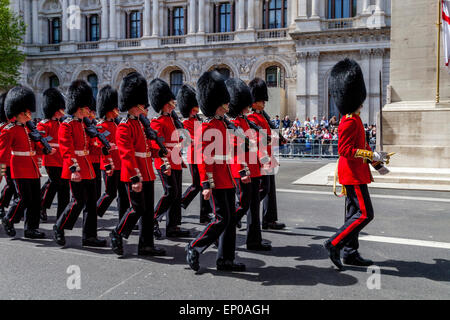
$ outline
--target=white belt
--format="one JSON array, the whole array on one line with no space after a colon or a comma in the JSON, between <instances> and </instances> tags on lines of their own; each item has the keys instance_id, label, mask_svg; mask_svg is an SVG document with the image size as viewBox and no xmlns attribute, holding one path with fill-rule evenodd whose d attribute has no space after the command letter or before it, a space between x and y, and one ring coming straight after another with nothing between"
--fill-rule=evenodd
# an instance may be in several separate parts
<instances>
[{"instance_id":1,"label":"white belt","mask_svg":"<svg viewBox=\"0 0 450 320\"><path fill-rule=\"evenodd\" d=\"M225 161L231 160L231 155L214 155L214 157L212 157L216 160L220 160Z\"/></svg>"},{"instance_id":2,"label":"white belt","mask_svg":"<svg viewBox=\"0 0 450 320\"><path fill-rule=\"evenodd\" d=\"M50 146L55 148L59 148L59 144L57 143L49 143Z\"/></svg>"},{"instance_id":3,"label":"white belt","mask_svg":"<svg viewBox=\"0 0 450 320\"><path fill-rule=\"evenodd\" d=\"M141 158L150 158L151 156L151 152L146 152L148 153L142 152L135 152L135 156Z\"/></svg>"},{"instance_id":4,"label":"white belt","mask_svg":"<svg viewBox=\"0 0 450 320\"><path fill-rule=\"evenodd\" d=\"M11 151L11 154L17 156L35 156L36 154L36 152L35 151L29 152L13 151Z\"/></svg>"},{"instance_id":5,"label":"white belt","mask_svg":"<svg viewBox=\"0 0 450 320\"><path fill-rule=\"evenodd\" d=\"M78 156L85 156L89 155L89 151L87 150L75 150L75 154Z\"/></svg>"}]
</instances>

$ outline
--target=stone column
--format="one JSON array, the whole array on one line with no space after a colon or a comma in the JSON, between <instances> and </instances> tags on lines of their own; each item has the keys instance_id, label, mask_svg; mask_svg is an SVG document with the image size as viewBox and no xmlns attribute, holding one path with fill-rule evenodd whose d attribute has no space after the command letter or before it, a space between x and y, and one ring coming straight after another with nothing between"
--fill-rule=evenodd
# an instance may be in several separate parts
<instances>
[{"instance_id":1,"label":"stone column","mask_svg":"<svg viewBox=\"0 0 450 320\"><path fill-rule=\"evenodd\" d=\"M379 12L384 12L384 0L376 0L376 11Z\"/></svg>"},{"instance_id":2,"label":"stone column","mask_svg":"<svg viewBox=\"0 0 450 320\"><path fill-rule=\"evenodd\" d=\"M189 0L189 11L188 15L189 31L188 33L191 34L197 33L196 32L195 28L196 24L196 0Z\"/></svg>"},{"instance_id":3,"label":"stone column","mask_svg":"<svg viewBox=\"0 0 450 320\"><path fill-rule=\"evenodd\" d=\"M158 24L159 16L159 5L158 0L153 0L152 15L153 24L152 29L152 36L154 37L158 37L159 35L159 22Z\"/></svg>"},{"instance_id":4,"label":"stone column","mask_svg":"<svg viewBox=\"0 0 450 320\"><path fill-rule=\"evenodd\" d=\"M151 0L145 0L144 4L143 17L143 37L147 37L151 36L151 28L150 24L151 10Z\"/></svg>"},{"instance_id":5,"label":"stone column","mask_svg":"<svg viewBox=\"0 0 450 320\"><path fill-rule=\"evenodd\" d=\"M361 60L360 65L361 69L363 73L367 94L367 98L363 105L363 107L361 110L361 118L364 123L368 123L370 114L370 110L371 104L370 97L373 91L372 90L370 72L370 65L371 49L364 49L360 51Z\"/></svg>"},{"instance_id":6,"label":"stone column","mask_svg":"<svg viewBox=\"0 0 450 320\"><path fill-rule=\"evenodd\" d=\"M109 15L110 13L109 26L109 39L113 40L117 38L117 32L116 34L117 28L116 30L117 26L116 20L117 16L116 9L116 0L109 0L110 4L110 10Z\"/></svg>"},{"instance_id":7,"label":"stone column","mask_svg":"<svg viewBox=\"0 0 450 320\"><path fill-rule=\"evenodd\" d=\"M198 19L199 17L198 29L198 33L205 33L205 19L209 19L209 15L205 15L205 0L199 0L199 12Z\"/></svg>"},{"instance_id":8,"label":"stone column","mask_svg":"<svg viewBox=\"0 0 450 320\"><path fill-rule=\"evenodd\" d=\"M29 44L30 43L32 43L32 21L31 14L32 16L31 9L31 5L30 0L24 0L24 21L27 26L26 29L25 42Z\"/></svg>"},{"instance_id":9,"label":"stone column","mask_svg":"<svg viewBox=\"0 0 450 320\"><path fill-rule=\"evenodd\" d=\"M319 106L318 102L319 94L319 60L320 52L309 52L308 55L308 85L307 83L309 102L309 114L311 118L315 116L319 119Z\"/></svg>"},{"instance_id":10,"label":"stone column","mask_svg":"<svg viewBox=\"0 0 450 320\"><path fill-rule=\"evenodd\" d=\"M307 17L307 0L299 0L297 1L298 7L298 17L304 19L308 18Z\"/></svg>"},{"instance_id":11,"label":"stone column","mask_svg":"<svg viewBox=\"0 0 450 320\"><path fill-rule=\"evenodd\" d=\"M295 28L296 24L295 23L295 19L297 18L298 14L298 9L297 11L298 5L298 1L295 1L295 0L290 3L288 3L288 10L290 10L290 26L291 28Z\"/></svg>"},{"instance_id":12,"label":"stone column","mask_svg":"<svg viewBox=\"0 0 450 320\"><path fill-rule=\"evenodd\" d=\"M362 5L363 6L362 11L364 13L368 13L368 11L370 4L370 0L363 0Z\"/></svg>"},{"instance_id":13,"label":"stone column","mask_svg":"<svg viewBox=\"0 0 450 320\"><path fill-rule=\"evenodd\" d=\"M370 58L370 80L372 96L370 98L372 107L369 110L368 122L367 120L368 125L376 123L377 115L379 111L380 103L380 85L379 76L381 71L382 79L381 94L383 98L383 92L385 86L383 84L383 65L384 49L378 48L380 49L374 49ZM383 105L385 100L383 99Z\"/></svg>"},{"instance_id":14,"label":"stone column","mask_svg":"<svg viewBox=\"0 0 450 320\"><path fill-rule=\"evenodd\" d=\"M69 30L67 26L67 14L68 4L68 0L62 0L62 16L61 20L62 38L62 42L67 42L69 39Z\"/></svg>"},{"instance_id":15,"label":"stone column","mask_svg":"<svg viewBox=\"0 0 450 320\"><path fill-rule=\"evenodd\" d=\"M32 0L32 21L33 39L33 43L38 44L40 44L40 39L39 35L40 33L39 28L38 9L38 0Z\"/></svg>"},{"instance_id":16,"label":"stone column","mask_svg":"<svg viewBox=\"0 0 450 320\"><path fill-rule=\"evenodd\" d=\"M297 75L296 110L296 116L300 118L303 122L307 116L307 105L306 101L307 87L306 88L307 82L307 52L297 52Z\"/></svg>"},{"instance_id":17,"label":"stone column","mask_svg":"<svg viewBox=\"0 0 450 320\"><path fill-rule=\"evenodd\" d=\"M238 2L238 30L244 30L245 28L245 1L243 0L237 0Z\"/></svg>"},{"instance_id":18,"label":"stone column","mask_svg":"<svg viewBox=\"0 0 450 320\"><path fill-rule=\"evenodd\" d=\"M320 13L319 0L312 0L312 13L311 17L315 18L319 18Z\"/></svg>"},{"instance_id":19,"label":"stone column","mask_svg":"<svg viewBox=\"0 0 450 320\"><path fill-rule=\"evenodd\" d=\"M102 10L101 17L101 39L104 40L108 39L108 1L106 0L102 0L101 3Z\"/></svg>"},{"instance_id":20,"label":"stone column","mask_svg":"<svg viewBox=\"0 0 450 320\"><path fill-rule=\"evenodd\" d=\"M250 30L254 30L255 28L255 21L254 17L255 11L255 0L248 0L248 11L249 13L247 17L248 17L248 29Z\"/></svg>"}]
</instances>

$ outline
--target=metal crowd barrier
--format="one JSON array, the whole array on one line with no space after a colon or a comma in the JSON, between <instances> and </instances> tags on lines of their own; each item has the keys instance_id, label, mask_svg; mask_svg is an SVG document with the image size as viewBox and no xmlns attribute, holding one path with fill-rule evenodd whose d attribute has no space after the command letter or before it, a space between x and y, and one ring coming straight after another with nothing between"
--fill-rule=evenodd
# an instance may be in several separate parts
<instances>
[{"instance_id":1,"label":"metal crowd barrier","mask_svg":"<svg viewBox=\"0 0 450 320\"><path fill-rule=\"evenodd\" d=\"M281 158L321 158L338 159L338 146L336 140L332 140L324 143L320 140L315 140L310 142L300 143L288 143L277 148L275 148L275 154ZM376 145L371 143L369 144L373 151L375 151Z\"/></svg>"}]
</instances>

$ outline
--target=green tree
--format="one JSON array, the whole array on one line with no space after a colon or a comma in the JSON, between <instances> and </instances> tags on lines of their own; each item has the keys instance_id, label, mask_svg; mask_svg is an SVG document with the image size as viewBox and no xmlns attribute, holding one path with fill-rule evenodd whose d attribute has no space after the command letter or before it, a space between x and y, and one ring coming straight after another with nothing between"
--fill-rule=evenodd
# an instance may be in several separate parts
<instances>
[{"instance_id":1,"label":"green tree","mask_svg":"<svg viewBox=\"0 0 450 320\"><path fill-rule=\"evenodd\" d=\"M24 36L26 31L26 26L21 17L12 11L9 6L11 1L7 0L0 0L0 90L5 90L17 84L17 80L19 79L20 75L19 69L25 59L25 54L18 47L22 45Z\"/></svg>"}]
</instances>

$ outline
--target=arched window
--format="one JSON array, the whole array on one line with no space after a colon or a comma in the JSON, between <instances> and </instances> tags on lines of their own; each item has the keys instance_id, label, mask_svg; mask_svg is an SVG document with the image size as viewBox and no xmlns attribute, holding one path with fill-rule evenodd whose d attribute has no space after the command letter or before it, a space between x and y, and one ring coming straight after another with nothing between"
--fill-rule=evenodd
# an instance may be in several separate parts
<instances>
[{"instance_id":1,"label":"arched window","mask_svg":"<svg viewBox=\"0 0 450 320\"><path fill-rule=\"evenodd\" d=\"M263 7L263 29L270 29L285 28L287 24L287 0L272 0L268 1L265 1Z\"/></svg>"},{"instance_id":2,"label":"arched window","mask_svg":"<svg viewBox=\"0 0 450 320\"><path fill-rule=\"evenodd\" d=\"M266 69L266 80L267 86L272 87L281 87L281 70L279 67L275 66L271 66Z\"/></svg>"},{"instance_id":3,"label":"arched window","mask_svg":"<svg viewBox=\"0 0 450 320\"><path fill-rule=\"evenodd\" d=\"M49 77L49 88L55 88L59 87L60 83L59 84L59 80L57 76L54 75Z\"/></svg>"},{"instance_id":4,"label":"arched window","mask_svg":"<svg viewBox=\"0 0 450 320\"><path fill-rule=\"evenodd\" d=\"M220 67L213 69L215 70L221 74L224 78L226 80L230 78L231 74L231 73L229 69L224 67Z\"/></svg>"},{"instance_id":5,"label":"arched window","mask_svg":"<svg viewBox=\"0 0 450 320\"><path fill-rule=\"evenodd\" d=\"M176 96L183 84L183 72L179 70L175 70L170 73L170 86L173 93Z\"/></svg>"},{"instance_id":6,"label":"arched window","mask_svg":"<svg viewBox=\"0 0 450 320\"><path fill-rule=\"evenodd\" d=\"M357 0L326 0L328 1L327 10L327 18L330 19L337 19L348 18L356 16L357 2Z\"/></svg>"},{"instance_id":7,"label":"arched window","mask_svg":"<svg viewBox=\"0 0 450 320\"><path fill-rule=\"evenodd\" d=\"M94 99L96 99L98 91L98 77L94 74L92 74L87 77L87 80L91 87L93 92Z\"/></svg>"},{"instance_id":8,"label":"arched window","mask_svg":"<svg viewBox=\"0 0 450 320\"><path fill-rule=\"evenodd\" d=\"M89 17L88 27L88 31L87 35L88 37L87 41L99 41L100 37L100 29L99 16L97 15L93 15Z\"/></svg>"}]
</instances>

